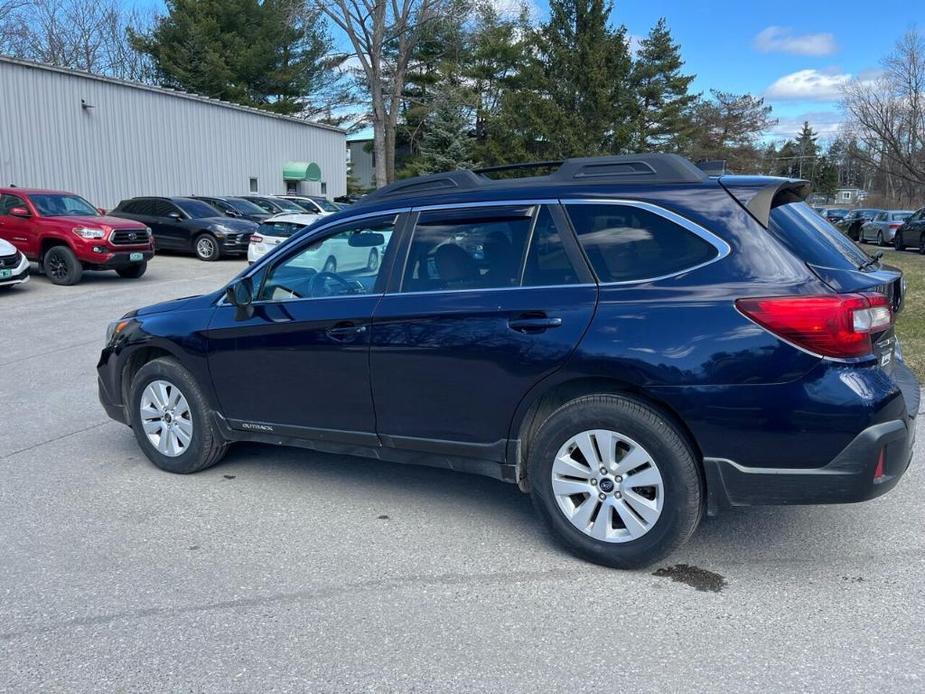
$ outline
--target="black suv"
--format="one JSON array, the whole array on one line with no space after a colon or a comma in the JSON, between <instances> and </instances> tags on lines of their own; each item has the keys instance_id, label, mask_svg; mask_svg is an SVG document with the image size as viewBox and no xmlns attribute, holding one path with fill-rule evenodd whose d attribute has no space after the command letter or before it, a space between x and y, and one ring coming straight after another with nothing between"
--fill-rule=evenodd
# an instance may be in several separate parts
<instances>
[{"instance_id":1,"label":"black suv","mask_svg":"<svg viewBox=\"0 0 925 694\"><path fill-rule=\"evenodd\" d=\"M258 441L478 473L513 483L532 494L540 516L569 549L594 561L617 567L639 567L666 555L692 535L702 515L741 505L838 503L870 500L897 485L911 458L920 389L903 359L892 322L903 301L901 273L870 258L803 202L810 188L805 181L763 177L708 177L684 158L652 155L566 160L549 176L492 181L488 172L459 171L397 182L299 232L216 292L139 309L113 323L98 366L101 402L110 416L131 426L142 450L159 468L176 473L192 473L217 463L233 441Z\"/></svg>"},{"instance_id":2,"label":"black suv","mask_svg":"<svg viewBox=\"0 0 925 694\"><path fill-rule=\"evenodd\" d=\"M259 223L267 218L271 215L251 202L242 198L234 197L200 196L191 196L195 199L206 203L228 217L240 218Z\"/></svg>"},{"instance_id":3,"label":"black suv","mask_svg":"<svg viewBox=\"0 0 925 694\"><path fill-rule=\"evenodd\" d=\"M111 212L112 216L140 221L151 228L157 250L191 252L204 261L214 261L225 255L245 255L251 236L258 226L255 222L227 217L218 210L202 201L186 197L138 197L123 201Z\"/></svg>"}]
</instances>

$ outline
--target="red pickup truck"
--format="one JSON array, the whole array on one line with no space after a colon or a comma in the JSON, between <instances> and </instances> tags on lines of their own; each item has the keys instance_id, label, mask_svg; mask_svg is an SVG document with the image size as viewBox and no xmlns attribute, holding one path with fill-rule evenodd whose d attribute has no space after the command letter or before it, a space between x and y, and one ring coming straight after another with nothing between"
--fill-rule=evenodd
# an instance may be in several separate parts
<instances>
[{"instance_id":1,"label":"red pickup truck","mask_svg":"<svg viewBox=\"0 0 925 694\"><path fill-rule=\"evenodd\" d=\"M38 263L51 282L60 285L73 285L79 281L84 270L113 270L124 278L140 278L144 273L148 262L155 253L150 229L138 222L104 215L82 197L68 192L11 187L0 189L0 237L13 245L29 259Z\"/></svg>"}]
</instances>

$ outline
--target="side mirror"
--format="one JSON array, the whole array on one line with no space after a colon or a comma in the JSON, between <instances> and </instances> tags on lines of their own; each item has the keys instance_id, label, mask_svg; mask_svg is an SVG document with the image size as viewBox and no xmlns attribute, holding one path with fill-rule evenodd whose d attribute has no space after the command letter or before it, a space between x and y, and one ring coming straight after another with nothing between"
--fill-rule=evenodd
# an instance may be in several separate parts
<instances>
[{"instance_id":1,"label":"side mirror","mask_svg":"<svg viewBox=\"0 0 925 694\"><path fill-rule=\"evenodd\" d=\"M26 218L31 217L31 214L27 208L22 206L18 206L9 209L9 215L16 217L22 218Z\"/></svg>"},{"instance_id":2,"label":"side mirror","mask_svg":"<svg viewBox=\"0 0 925 694\"><path fill-rule=\"evenodd\" d=\"M103 208L97 208L97 211L101 216L105 216L107 213L107 211Z\"/></svg>"},{"instance_id":3,"label":"side mirror","mask_svg":"<svg viewBox=\"0 0 925 694\"><path fill-rule=\"evenodd\" d=\"M167 217L175 221L179 221L182 219L182 215L178 212L172 212L168 213Z\"/></svg>"},{"instance_id":4,"label":"side mirror","mask_svg":"<svg viewBox=\"0 0 925 694\"><path fill-rule=\"evenodd\" d=\"M237 308L236 316L236 320L245 320L253 317L253 280L249 277L245 277L236 281L227 287L225 291L225 295L226 301Z\"/></svg>"}]
</instances>

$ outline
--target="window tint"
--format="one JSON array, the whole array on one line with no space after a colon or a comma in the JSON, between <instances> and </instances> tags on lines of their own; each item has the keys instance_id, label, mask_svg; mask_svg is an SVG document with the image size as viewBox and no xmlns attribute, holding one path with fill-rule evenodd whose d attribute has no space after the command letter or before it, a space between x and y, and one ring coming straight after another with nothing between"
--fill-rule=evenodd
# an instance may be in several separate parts
<instances>
[{"instance_id":1,"label":"window tint","mask_svg":"<svg viewBox=\"0 0 925 694\"><path fill-rule=\"evenodd\" d=\"M198 200L184 198L176 199L176 205L182 209L189 217L194 219L207 218L221 216L217 209L211 205L202 201Z\"/></svg>"},{"instance_id":2,"label":"window tint","mask_svg":"<svg viewBox=\"0 0 925 694\"><path fill-rule=\"evenodd\" d=\"M305 227L305 225L296 223L280 221L265 221L259 225L257 233L263 236L281 237L288 238L297 231Z\"/></svg>"},{"instance_id":3,"label":"window tint","mask_svg":"<svg viewBox=\"0 0 925 694\"><path fill-rule=\"evenodd\" d=\"M892 213L892 221L904 221L910 218L912 213L906 212L900 213Z\"/></svg>"},{"instance_id":4,"label":"window tint","mask_svg":"<svg viewBox=\"0 0 925 694\"><path fill-rule=\"evenodd\" d=\"M402 283L402 292L432 291L507 287L518 286L521 265L533 218L533 207L521 208L480 208L449 212L443 211L422 213L414 231Z\"/></svg>"},{"instance_id":5,"label":"window tint","mask_svg":"<svg viewBox=\"0 0 925 694\"><path fill-rule=\"evenodd\" d=\"M579 279L563 244L557 227L548 208L543 206L534 228L524 271L523 286L546 286L578 283Z\"/></svg>"},{"instance_id":6,"label":"window tint","mask_svg":"<svg viewBox=\"0 0 925 694\"><path fill-rule=\"evenodd\" d=\"M878 213L874 218L875 221L882 221L886 220L888 214L884 213Z\"/></svg>"},{"instance_id":7,"label":"window tint","mask_svg":"<svg viewBox=\"0 0 925 694\"><path fill-rule=\"evenodd\" d=\"M253 203L242 198L228 198L226 202L232 207L243 214L261 214L265 212L264 210Z\"/></svg>"},{"instance_id":8,"label":"window tint","mask_svg":"<svg viewBox=\"0 0 925 694\"><path fill-rule=\"evenodd\" d=\"M712 244L677 224L655 213L631 206L615 204L573 204L566 207L580 242L601 282L624 282L655 278L683 271L714 259L720 253Z\"/></svg>"},{"instance_id":9,"label":"window tint","mask_svg":"<svg viewBox=\"0 0 925 694\"><path fill-rule=\"evenodd\" d=\"M34 205L42 216L50 217L59 216L99 216L98 211L86 200L76 195L54 194L34 194L30 196Z\"/></svg>"},{"instance_id":10,"label":"window tint","mask_svg":"<svg viewBox=\"0 0 925 694\"><path fill-rule=\"evenodd\" d=\"M0 195L0 215L9 216L10 209L17 207L26 207L25 202L17 196L8 194Z\"/></svg>"},{"instance_id":11,"label":"window tint","mask_svg":"<svg viewBox=\"0 0 925 694\"><path fill-rule=\"evenodd\" d=\"M391 244L396 217L368 220L362 224L343 227L296 250L270 269L259 294L260 300L281 300L355 295L372 293L386 254Z\"/></svg>"},{"instance_id":12,"label":"window tint","mask_svg":"<svg viewBox=\"0 0 925 694\"><path fill-rule=\"evenodd\" d=\"M151 211L147 213L160 217L166 217L173 213L178 213L179 209L171 203L163 200L150 200L150 207Z\"/></svg>"},{"instance_id":13,"label":"window tint","mask_svg":"<svg viewBox=\"0 0 925 694\"><path fill-rule=\"evenodd\" d=\"M274 198L273 201L277 207L283 210L293 212L300 213L310 208L303 208L295 202L284 198ZM318 210L311 206L310 211L315 212Z\"/></svg>"},{"instance_id":14,"label":"window tint","mask_svg":"<svg viewBox=\"0 0 925 694\"><path fill-rule=\"evenodd\" d=\"M805 262L822 267L857 269L870 258L852 242L852 241L825 220L813 214L810 208L804 202L781 205L773 208L770 215L769 231L791 251Z\"/></svg>"},{"instance_id":15,"label":"window tint","mask_svg":"<svg viewBox=\"0 0 925 694\"><path fill-rule=\"evenodd\" d=\"M274 213L278 211L277 207L269 201L261 198L247 198L247 201L251 202L255 205L259 207L262 211L270 213Z\"/></svg>"}]
</instances>

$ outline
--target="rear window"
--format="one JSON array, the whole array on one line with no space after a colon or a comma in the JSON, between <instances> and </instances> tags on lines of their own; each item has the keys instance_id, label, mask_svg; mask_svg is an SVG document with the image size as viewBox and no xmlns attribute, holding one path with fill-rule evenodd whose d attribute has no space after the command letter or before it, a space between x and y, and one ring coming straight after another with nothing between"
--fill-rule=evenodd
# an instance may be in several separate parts
<instances>
[{"instance_id":1,"label":"rear window","mask_svg":"<svg viewBox=\"0 0 925 694\"><path fill-rule=\"evenodd\" d=\"M719 255L718 249L703 238L658 214L629 205L603 204L569 204L567 210L579 240L601 282L626 282L660 278L687 270L711 261Z\"/></svg>"},{"instance_id":2,"label":"rear window","mask_svg":"<svg viewBox=\"0 0 925 694\"><path fill-rule=\"evenodd\" d=\"M823 267L850 269L857 269L870 258L848 238L828 222L814 213L804 201L777 206L771 209L769 231L793 253L807 263Z\"/></svg>"},{"instance_id":3,"label":"rear window","mask_svg":"<svg viewBox=\"0 0 925 694\"><path fill-rule=\"evenodd\" d=\"M279 221L265 221L259 225L258 234L266 236L279 237L287 238L291 236L296 232L305 227L305 225L296 223Z\"/></svg>"},{"instance_id":4,"label":"rear window","mask_svg":"<svg viewBox=\"0 0 925 694\"><path fill-rule=\"evenodd\" d=\"M908 218L912 216L912 212L904 212L900 213L892 213L892 221L904 221L908 219Z\"/></svg>"}]
</instances>

